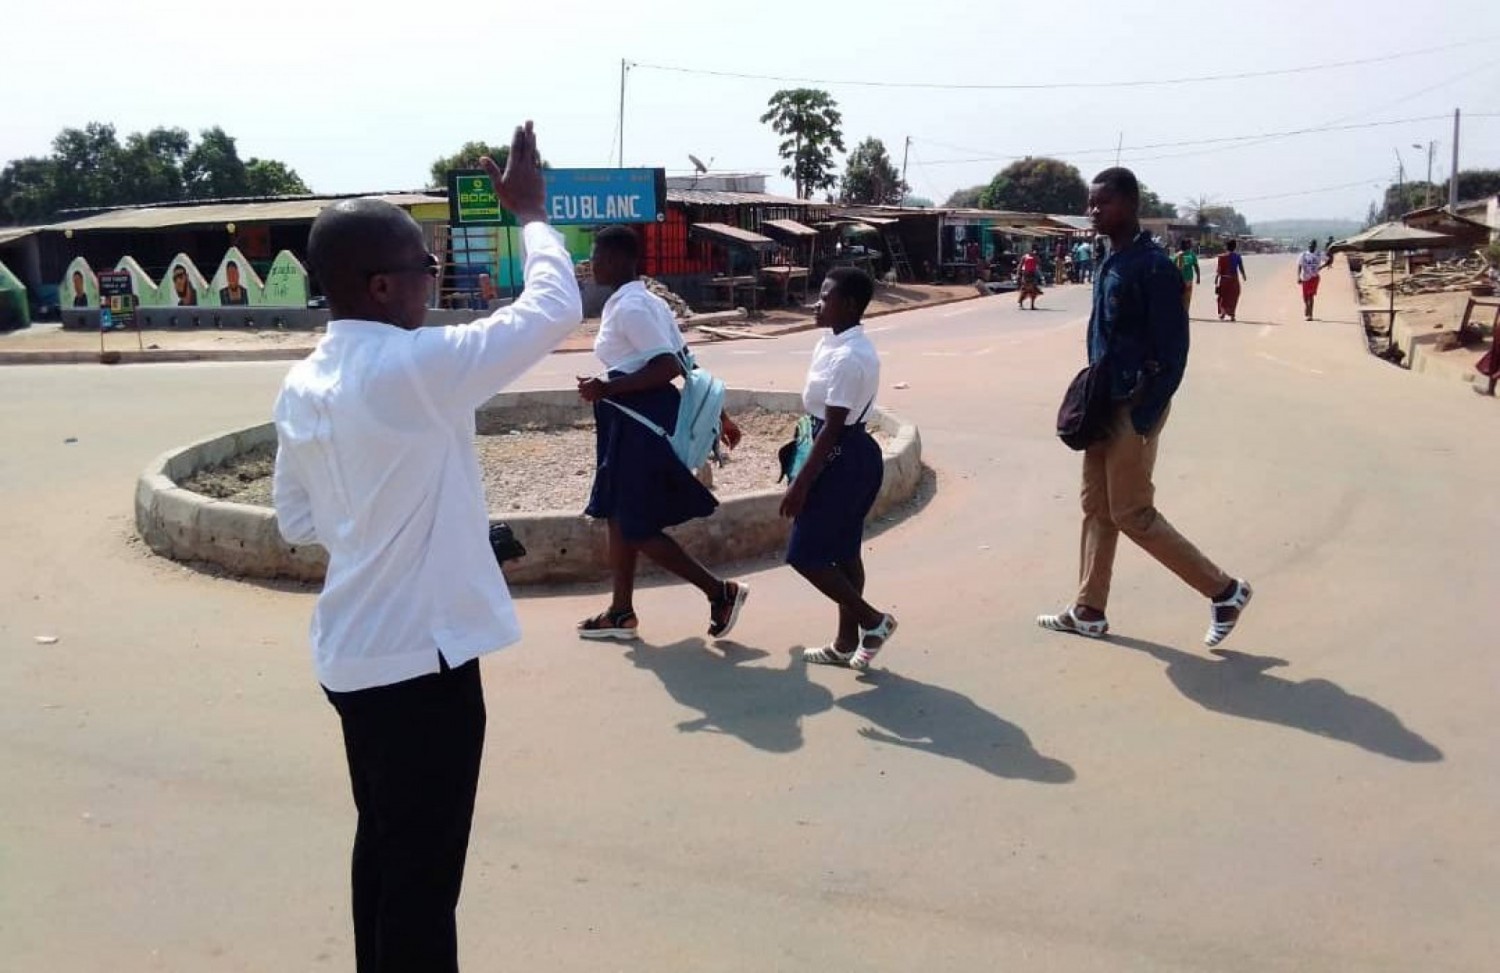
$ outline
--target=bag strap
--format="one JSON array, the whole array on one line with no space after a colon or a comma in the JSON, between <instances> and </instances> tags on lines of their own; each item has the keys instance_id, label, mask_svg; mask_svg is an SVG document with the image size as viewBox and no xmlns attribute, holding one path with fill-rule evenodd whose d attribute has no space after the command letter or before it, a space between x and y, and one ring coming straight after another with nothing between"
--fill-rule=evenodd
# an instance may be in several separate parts
<instances>
[{"instance_id":1,"label":"bag strap","mask_svg":"<svg viewBox=\"0 0 1500 973\"><path fill-rule=\"evenodd\" d=\"M666 438L670 438L665 429L641 413L610 399L600 400L616 408L659 436Z\"/></svg>"}]
</instances>

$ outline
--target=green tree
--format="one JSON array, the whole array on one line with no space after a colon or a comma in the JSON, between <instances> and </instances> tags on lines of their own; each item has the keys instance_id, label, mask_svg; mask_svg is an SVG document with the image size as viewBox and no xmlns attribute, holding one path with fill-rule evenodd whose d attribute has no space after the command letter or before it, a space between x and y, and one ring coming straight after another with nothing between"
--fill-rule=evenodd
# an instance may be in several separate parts
<instances>
[{"instance_id":1,"label":"green tree","mask_svg":"<svg viewBox=\"0 0 1500 973\"><path fill-rule=\"evenodd\" d=\"M908 194L901 199L900 205L911 208L934 208L934 202L930 199L926 197Z\"/></svg>"},{"instance_id":2,"label":"green tree","mask_svg":"<svg viewBox=\"0 0 1500 973\"><path fill-rule=\"evenodd\" d=\"M1409 212L1430 205L1439 205L1446 202L1446 188L1441 188L1425 181L1394 183L1387 187L1381 207L1381 221L1396 221Z\"/></svg>"},{"instance_id":3,"label":"green tree","mask_svg":"<svg viewBox=\"0 0 1500 973\"><path fill-rule=\"evenodd\" d=\"M280 161L251 158L245 165L247 195L261 197L305 195L310 192L309 188L295 171Z\"/></svg>"},{"instance_id":4,"label":"green tree","mask_svg":"<svg viewBox=\"0 0 1500 973\"><path fill-rule=\"evenodd\" d=\"M840 201L845 204L895 205L900 203L909 189L894 166L883 142L875 137L868 137L856 146L847 159L845 172L840 185Z\"/></svg>"},{"instance_id":5,"label":"green tree","mask_svg":"<svg viewBox=\"0 0 1500 973\"><path fill-rule=\"evenodd\" d=\"M1179 214L1176 205L1162 200L1157 193L1149 189L1144 185L1140 186L1140 208L1139 215L1144 218L1177 218Z\"/></svg>"},{"instance_id":6,"label":"green tree","mask_svg":"<svg viewBox=\"0 0 1500 973\"><path fill-rule=\"evenodd\" d=\"M944 208L960 208L967 209L978 208L982 197L988 186L982 184L953 191L944 203Z\"/></svg>"},{"instance_id":7,"label":"green tree","mask_svg":"<svg viewBox=\"0 0 1500 973\"><path fill-rule=\"evenodd\" d=\"M1075 215L1083 213L1088 199L1088 186L1076 167L1056 159L1041 157L1027 157L1012 163L996 175L980 197L981 208L1024 212Z\"/></svg>"},{"instance_id":8,"label":"green tree","mask_svg":"<svg viewBox=\"0 0 1500 973\"><path fill-rule=\"evenodd\" d=\"M760 121L771 126L773 131L784 138L778 148L779 155L788 162L781 174L793 179L798 198L807 199L817 190L835 188L837 181L833 152L845 152L841 129L842 117L833 98L827 92L816 89L799 88L778 91L772 97Z\"/></svg>"},{"instance_id":9,"label":"green tree","mask_svg":"<svg viewBox=\"0 0 1500 973\"><path fill-rule=\"evenodd\" d=\"M456 153L438 159L433 162L430 169L430 186L442 187L447 185L447 172L454 169L478 168L480 157L489 156L503 169L508 161L510 148L508 144L496 146L482 141L468 141Z\"/></svg>"},{"instance_id":10,"label":"green tree","mask_svg":"<svg viewBox=\"0 0 1500 973\"><path fill-rule=\"evenodd\" d=\"M114 126L100 123L88 123L83 129L65 128L53 141L53 182L56 208L101 207L113 205L120 189L114 182L121 150Z\"/></svg>"},{"instance_id":11,"label":"green tree","mask_svg":"<svg viewBox=\"0 0 1500 973\"><path fill-rule=\"evenodd\" d=\"M193 199L207 199L233 197L248 195L248 182L245 162L239 157L236 140L216 125L201 132L199 140L185 157L182 168L187 197Z\"/></svg>"},{"instance_id":12,"label":"green tree","mask_svg":"<svg viewBox=\"0 0 1500 973\"><path fill-rule=\"evenodd\" d=\"M112 194L117 202L158 202L184 199L185 191L181 167L190 149L190 136L185 130L178 128L158 128L146 133L131 133L116 156L114 171L109 175L119 191ZM123 200L119 198L122 194L130 198Z\"/></svg>"},{"instance_id":13,"label":"green tree","mask_svg":"<svg viewBox=\"0 0 1500 973\"><path fill-rule=\"evenodd\" d=\"M9 163L0 172L0 223L30 224L40 222L57 210L55 179L56 166L51 158L26 157Z\"/></svg>"},{"instance_id":14,"label":"green tree","mask_svg":"<svg viewBox=\"0 0 1500 973\"><path fill-rule=\"evenodd\" d=\"M1460 170L1458 177L1458 200L1463 201L1481 199L1500 193L1500 169L1483 169L1479 170ZM1449 180L1444 183L1438 203L1447 202Z\"/></svg>"},{"instance_id":15,"label":"green tree","mask_svg":"<svg viewBox=\"0 0 1500 973\"><path fill-rule=\"evenodd\" d=\"M1222 205L1220 206L1211 206L1199 213L1215 230L1220 236L1250 236L1253 229L1244 216L1231 206Z\"/></svg>"}]
</instances>

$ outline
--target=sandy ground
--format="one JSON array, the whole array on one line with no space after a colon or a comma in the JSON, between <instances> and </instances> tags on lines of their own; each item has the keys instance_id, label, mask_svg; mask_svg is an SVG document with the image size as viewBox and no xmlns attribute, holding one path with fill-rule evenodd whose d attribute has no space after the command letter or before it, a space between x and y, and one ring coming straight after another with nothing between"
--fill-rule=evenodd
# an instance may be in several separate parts
<instances>
[{"instance_id":1,"label":"sandy ground","mask_svg":"<svg viewBox=\"0 0 1500 973\"><path fill-rule=\"evenodd\" d=\"M465 970L636 970L1491 971L1500 943L1493 907L1500 892L1500 741L1493 729L1500 660L1487 619L1500 569L1500 511L1485 501L1500 475L1500 407L1458 386L1422 381L1366 355L1349 286L1329 281L1316 323L1302 322L1288 259L1251 257L1241 323L1218 323L1206 288L1194 304L1193 359L1157 460L1157 503L1203 549L1257 584L1256 603L1222 655L1202 648L1207 606L1127 543L1116 570L1111 641L1087 642L1041 633L1031 618L1066 601L1076 576L1078 459L1051 435L1057 400L1083 355L1084 288L1051 289L1035 313L985 299L871 322L883 362L883 405L917 422L937 489L924 509L867 541L870 598L901 616L903 628L870 676L802 666L797 651L832 634L830 606L791 572L771 562L738 566L755 593L731 642L705 642L706 605L680 585L641 591L641 646L580 645L571 629L608 596L597 588L521 592L524 642L483 662L490 725L459 928ZM0 967L17 970L222 971L352 969L346 863L354 819L335 717L311 676L306 637L312 594L207 577L148 555L129 539L135 475L166 448L265 418L286 364L246 364L0 368L6 449L0 452L0 694ZM704 361L739 385L799 388L814 334L705 347ZM575 366L558 357L525 378L526 387L564 386Z\"/></svg>"}]
</instances>

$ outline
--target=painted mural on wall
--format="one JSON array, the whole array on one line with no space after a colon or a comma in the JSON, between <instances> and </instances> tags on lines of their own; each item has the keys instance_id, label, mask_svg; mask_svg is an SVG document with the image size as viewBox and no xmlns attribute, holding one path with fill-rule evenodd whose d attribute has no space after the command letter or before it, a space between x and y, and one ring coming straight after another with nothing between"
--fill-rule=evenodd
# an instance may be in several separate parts
<instances>
[{"instance_id":1,"label":"painted mural on wall","mask_svg":"<svg viewBox=\"0 0 1500 973\"><path fill-rule=\"evenodd\" d=\"M0 331L7 331L25 327L30 323L30 316L25 285L4 263L0 261Z\"/></svg>"},{"instance_id":2,"label":"painted mural on wall","mask_svg":"<svg viewBox=\"0 0 1500 973\"><path fill-rule=\"evenodd\" d=\"M218 298L214 303L223 307L258 306L263 304L264 285L249 262L238 248L232 246L225 255L210 283L210 292Z\"/></svg>"},{"instance_id":3,"label":"painted mural on wall","mask_svg":"<svg viewBox=\"0 0 1500 973\"><path fill-rule=\"evenodd\" d=\"M156 294L155 302L149 306L178 307L192 307L208 304L209 283L189 257L185 254L179 253L170 263Z\"/></svg>"},{"instance_id":4,"label":"painted mural on wall","mask_svg":"<svg viewBox=\"0 0 1500 973\"><path fill-rule=\"evenodd\" d=\"M114 268L131 274L133 291L142 308L208 307L306 307L309 295L308 273L301 262L289 250L279 253L270 267L267 280L262 281L251 263L238 248L229 248L212 278L207 278L186 254L180 253L170 261L160 282L153 279L132 256L123 257ZM98 278L86 260L80 256L69 264L60 285L60 302L64 310L97 308L99 304Z\"/></svg>"},{"instance_id":5,"label":"painted mural on wall","mask_svg":"<svg viewBox=\"0 0 1500 973\"><path fill-rule=\"evenodd\" d=\"M268 271L263 290L263 303L268 306L281 307L304 307L309 299L308 273L302 263L289 251L284 250L278 254Z\"/></svg>"},{"instance_id":6,"label":"painted mural on wall","mask_svg":"<svg viewBox=\"0 0 1500 973\"><path fill-rule=\"evenodd\" d=\"M82 257L73 260L66 268L59 292L59 303L65 308L75 309L94 308L99 304L98 280L93 271Z\"/></svg>"}]
</instances>

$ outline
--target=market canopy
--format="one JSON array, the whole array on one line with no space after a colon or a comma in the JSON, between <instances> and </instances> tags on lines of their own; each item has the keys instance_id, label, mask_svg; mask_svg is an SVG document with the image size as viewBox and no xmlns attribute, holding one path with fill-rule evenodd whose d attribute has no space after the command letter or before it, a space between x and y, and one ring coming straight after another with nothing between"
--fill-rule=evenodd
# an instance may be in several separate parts
<instances>
[{"instance_id":1,"label":"market canopy","mask_svg":"<svg viewBox=\"0 0 1500 973\"><path fill-rule=\"evenodd\" d=\"M1335 243L1327 249L1329 253L1350 252L1389 252L1413 250L1449 245L1452 241L1447 235L1404 225L1398 222L1387 222Z\"/></svg>"},{"instance_id":2,"label":"market canopy","mask_svg":"<svg viewBox=\"0 0 1500 973\"><path fill-rule=\"evenodd\" d=\"M773 249L778 245L770 238L757 233L721 223L708 222L691 224L689 228L690 236L707 239L725 246L743 248L758 251Z\"/></svg>"},{"instance_id":3,"label":"market canopy","mask_svg":"<svg viewBox=\"0 0 1500 973\"><path fill-rule=\"evenodd\" d=\"M797 221L789 219L775 219L761 222L761 229L769 235L782 237L797 242L817 238L819 234L817 230Z\"/></svg>"}]
</instances>

